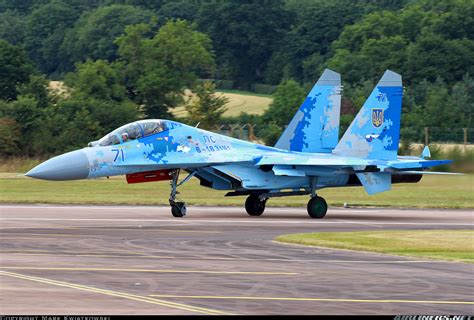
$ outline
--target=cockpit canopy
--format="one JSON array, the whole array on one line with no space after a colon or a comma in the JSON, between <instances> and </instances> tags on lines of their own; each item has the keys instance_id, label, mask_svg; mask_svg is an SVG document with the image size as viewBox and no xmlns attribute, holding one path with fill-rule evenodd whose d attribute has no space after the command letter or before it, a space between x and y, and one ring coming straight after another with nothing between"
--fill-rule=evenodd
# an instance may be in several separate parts
<instances>
[{"instance_id":1,"label":"cockpit canopy","mask_svg":"<svg viewBox=\"0 0 474 320\"><path fill-rule=\"evenodd\" d=\"M143 120L130 123L125 125L113 131L97 141L99 142L88 144L94 146L106 146L115 145L148 136L164 131L168 129L165 121L161 120Z\"/></svg>"}]
</instances>

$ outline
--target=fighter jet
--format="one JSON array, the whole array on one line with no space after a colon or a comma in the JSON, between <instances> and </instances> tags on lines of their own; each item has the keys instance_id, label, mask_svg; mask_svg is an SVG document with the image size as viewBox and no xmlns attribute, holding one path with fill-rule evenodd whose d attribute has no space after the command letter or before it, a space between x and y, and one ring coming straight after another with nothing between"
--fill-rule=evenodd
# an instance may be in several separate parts
<instances>
[{"instance_id":1,"label":"fighter jet","mask_svg":"<svg viewBox=\"0 0 474 320\"><path fill-rule=\"evenodd\" d=\"M128 183L136 183L165 180L171 180L169 202L173 217L182 217L186 215L186 203L177 200L177 188L195 176L203 187L229 191L225 196L246 196L245 209L250 216L260 216L264 211L268 198L298 195L311 195L306 209L311 218L324 218L329 205L317 193L320 189L334 187L363 186L369 195L390 190L393 183L412 183L419 182L429 167L450 163L452 160L426 160L430 155L427 146L420 157L397 156L398 150L403 89L401 76L389 70L385 72L350 126L338 142L341 97L341 76L327 68L308 95L274 147L248 142L169 120L141 120L122 126L84 148L55 157L33 168L26 176L48 180L73 180L125 175ZM186 171L186 177L179 182L180 171Z\"/></svg>"}]
</instances>

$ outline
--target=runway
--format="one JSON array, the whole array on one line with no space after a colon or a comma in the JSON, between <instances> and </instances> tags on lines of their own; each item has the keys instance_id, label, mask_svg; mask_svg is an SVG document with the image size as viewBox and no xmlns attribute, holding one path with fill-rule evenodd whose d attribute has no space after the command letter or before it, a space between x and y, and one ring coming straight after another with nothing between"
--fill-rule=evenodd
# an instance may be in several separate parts
<instances>
[{"instance_id":1,"label":"runway","mask_svg":"<svg viewBox=\"0 0 474 320\"><path fill-rule=\"evenodd\" d=\"M324 220L309 219L304 208L268 208L262 217L248 217L243 208L217 207L189 207L186 218L172 218L169 207L131 206L0 205L0 314L164 314L220 315L225 314L474 314L474 264L446 262L351 251L282 244L272 241L276 236L288 233L334 231L459 229L473 229L474 212L464 210L340 209L331 208Z\"/></svg>"}]
</instances>

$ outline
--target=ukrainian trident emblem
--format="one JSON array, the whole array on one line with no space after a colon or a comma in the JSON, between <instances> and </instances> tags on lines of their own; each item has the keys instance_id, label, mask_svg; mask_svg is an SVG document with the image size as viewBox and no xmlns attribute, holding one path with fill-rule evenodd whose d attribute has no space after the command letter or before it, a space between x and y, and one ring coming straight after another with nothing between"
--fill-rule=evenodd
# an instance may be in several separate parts
<instances>
[{"instance_id":1,"label":"ukrainian trident emblem","mask_svg":"<svg viewBox=\"0 0 474 320\"><path fill-rule=\"evenodd\" d=\"M373 108L372 111L372 123L375 128L380 128L384 121L384 110L380 108Z\"/></svg>"}]
</instances>

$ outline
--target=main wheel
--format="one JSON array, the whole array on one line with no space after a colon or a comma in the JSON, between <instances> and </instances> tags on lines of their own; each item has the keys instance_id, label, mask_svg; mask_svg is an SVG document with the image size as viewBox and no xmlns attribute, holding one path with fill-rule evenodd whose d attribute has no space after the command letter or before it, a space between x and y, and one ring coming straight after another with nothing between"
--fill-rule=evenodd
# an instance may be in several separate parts
<instances>
[{"instance_id":1,"label":"main wheel","mask_svg":"<svg viewBox=\"0 0 474 320\"><path fill-rule=\"evenodd\" d=\"M171 212L174 217L184 217L186 214L186 207L184 202L176 202L178 203L171 204Z\"/></svg>"},{"instance_id":2,"label":"main wheel","mask_svg":"<svg viewBox=\"0 0 474 320\"><path fill-rule=\"evenodd\" d=\"M328 206L324 198L317 196L318 197L311 198L308 203L307 208L308 213L311 218L316 218L321 219L322 217L323 219L326 214L328 207Z\"/></svg>"},{"instance_id":3,"label":"main wheel","mask_svg":"<svg viewBox=\"0 0 474 320\"><path fill-rule=\"evenodd\" d=\"M262 215L265 209L266 200L260 200L259 196L255 194L251 194L246 200L245 204L245 208L247 212L250 216L258 216Z\"/></svg>"}]
</instances>

